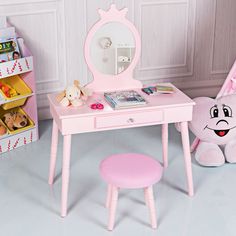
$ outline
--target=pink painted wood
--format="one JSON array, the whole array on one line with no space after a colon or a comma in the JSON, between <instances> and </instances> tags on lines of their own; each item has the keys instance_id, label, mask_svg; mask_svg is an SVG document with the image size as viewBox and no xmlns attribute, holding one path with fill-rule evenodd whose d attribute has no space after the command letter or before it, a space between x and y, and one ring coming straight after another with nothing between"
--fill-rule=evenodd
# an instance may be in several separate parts
<instances>
[{"instance_id":1,"label":"pink painted wood","mask_svg":"<svg viewBox=\"0 0 236 236\"><path fill-rule=\"evenodd\" d=\"M128 89L141 88L142 84L140 81L133 79L133 71L139 59L141 51L141 40L138 32L135 27L131 22L126 19L127 8L121 9L123 10L118 10L114 4L112 4L109 10L106 12L100 9L98 11L100 16L100 20L94 24L94 25L90 30L88 34L85 42L84 53L87 64L93 75L94 79L91 84L87 86L92 89L96 92L102 92L106 91ZM117 75L109 75L103 74L97 70L92 61L90 56L91 42L93 38L95 33L104 25L112 22L117 22L122 24L128 28L134 36L135 42L135 54L132 61L127 69L123 72Z\"/></svg>"},{"instance_id":2,"label":"pink painted wood","mask_svg":"<svg viewBox=\"0 0 236 236\"><path fill-rule=\"evenodd\" d=\"M115 213L117 203L118 193L118 188L144 188L144 193L145 201L149 209L150 217L151 221L151 225L154 229L157 227L155 205L153 195L153 190L152 185L160 181L162 174L162 168L160 164L155 160L147 156L139 154L131 153L121 154L113 155L107 158L101 162L100 167L100 173L103 178L108 184L108 191L106 205L110 210L108 225L108 229L112 230L114 225Z\"/></svg>"},{"instance_id":3,"label":"pink painted wood","mask_svg":"<svg viewBox=\"0 0 236 236\"><path fill-rule=\"evenodd\" d=\"M53 184L55 172L56 161L57 153L58 137L58 128L56 123L54 119L53 121L52 135L51 148L51 155L50 162L49 177L48 182L50 185Z\"/></svg>"},{"instance_id":4,"label":"pink painted wood","mask_svg":"<svg viewBox=\"0 0 236 236\"><path fill-rule=\"evenodd\" d=\"M159 163L155 160L147 156L141 154L129 153L126 154L121 154L113 155L107 158L101 162L100 167L100 173L103 178L108 184L108 189L106 205L109 209L109 214L108 229L112 230L114 225L115 213L117 203L118 193L118 188L144 188L144 195L146 204L149 209L152 229L157 227L156 218L155 206L153 194L153 190L152 185L160 181L162 174L163 169ZM135 166L135 168L132 167Z\"/></svg>"},{"instance_id":5,"label":"pink painted wood","mask_svg":"<svg viewBox=\"0 0 236 236\"><path fill-rule=\"evenodd\" d=\"M68 189L69 182L70 164L70 159L71 141L71 135L64 135L63 150L63 157L62 176L62 191L61 210L61 216L64 217L67 215L67 207Z\"/></svg>"},{"instance_id":6,"label":"pink painted wood","mask_svg":"<svg viewBox=\"0 0 236 236\"><path fill-rule=\"evenodd\" d=\"M168 166L168 124L163 124L162 127L162 144L163 160L164 168L167 168Z\"/></svg>"},{"instance_id":7,"label":"pink painted wood","mask_svg":"<svg viewBox=\"0 0 236 236\"><path fill-rule=\"evenodd\" d=\"M118 188L116 187L111 187L113 186L109 184L108 187L108 192L107 197L106 206L109 210L108 230L113 230L114 226L115 218L115 214L117 206L118 196ZM151 223L152 228L155 229L157 228L157 223L155 205L153 193L153 188L154 187L150 186L144 189L144 193L145 203L149 209L149 211ZM114 192L113 193L112 189L115 188Z\"/></svg>"},{"instance_id":8,"label":"pink painted wood","mask_svg":"<svg viewBox=\"0 0 236 236\"><path fill-rule=\"evenodd\" d=\"M111 196L112 192L112 185L108 184L107 197L106 202L106 206L105 204L106 208L108 208L110 207Z\"/></svg>"},{"instance_id":9,"label":"pink painted wood","mask_svg":"<svg viewBox=\"0 0 236 236\"><path fill-rule=\"evenodd\" d=\"M146 188L145 189L145 190L147 198L147 205L149 209L149 211L151 223L152 228L155 229L157 228L157 223L156 214L154 198L153 193L153 188L154 187L150 186Z\"/></svg>"},{"instance_id":10,"label":"pink painted wood","mask_svg":"<svg viewBox=\"0 0 236 236\"><path fill-rule=\"evenodd\" d=\"M130 153L126 153L124 154L118 154L112 155L102 161L100 167L100 173L102 177L107 183L120 188L127 188L131 189L136 188L144 188L152 185L160 181L162 174L163 169L159 162L154 159L142 154Z\"/></svg>"},{"instance_id":11,"label":"pink painted wood","mask_svg":"<svg viewBox=\"0 0 236 236\"><path fill-rule=\"evenodd\" d=\"M113 230L115 218L115 214L117 205L118 195L118 188L114 186L112 186L111 197L111 201L109 205L110 205L109 210L109 215L108 226L108 230Z\"/></svg>"},{"instance_id":12,"label":"pink painted wood","mask_svg":"<svg viewBox=\"0 0 236 236\"><path fill-rule=\"evenodd\" d=\"M34 69L34 62L33 57L29 50L24 43L24 40L20 37L18 42L20 49L22 58L2 63L0 63L0 79L9 77L10 76L19 75L24 81L31 90L32 92L31 96L27 98L27 100L23 106L21 107L27 115L30 117L34 124L34 128L30 129L18 132L13 135L2 136L0 142L1 154L12 150L38 140L39 139L38 126L38 114L37 110L36 89L35 83L36 79ZM0 106L4 103L1 98Z\"/></svg>"},{"instance_id":13,"label":"pink painted wood","mask_svg":"<svg viewBox=\"0 0 236 236\"><path fill-rule=\"evenodd\" d=\"M188 186L189 192L189 196L193 196L194 195L193 184L192 174L191 159L190 151L189 136L188 126L188 122L185 121L180 123L181 129L182 142L183 146L186 171Z\"/></svg>"},{"instance_id":14,"label":"pink painted wood","mask_svg":"<svg viewBox=\"0 0 236 236\"><path fill-rule=\"evenodd\" d=\"M216 98L218 98L225 95L231 94L236 92L235 82L236 78L236 61L235 61L223 85Z\"/></svg>"},{"instance_id":15,"label":"pink painted wood","mask_svg":"<svg viewBox=\"0 0 236 236\"><path fill-rule=\"evenodd\" d=\"M50 105L50 109L53 119L63 136L80 133L93 132L108 130L119 129L152 125L164 124L189 121L192 119L192 111L194 102L172 84L165 84L174 87L175 93L167 95L153 96L146 95L140 90L136 90L149 102L146 106L122 110L113 110L105 101L102 93L95 93L87 102L83 107L77 108L68 107L68 108L61 107L56 100L56 93L48 96ZM190 149L185 149L184 156L185 154L185 163L188 182L188 190L189 196L193 194L191 161L191 157L188 151ZM167 141L168 137L167 132L163 134L163 162L168 159L167 156ZM90 109L90 104L94 103L95 100L99 100L104 106L104 110L94 110ZM67 180L63 181L64 185L63 189L68 190L67 184ZM68 198L64 196L69 194L64 192L62 200ZM128 122L131 117L134 121L133 123ZM157 114L151 118L150 120L150 114ZM164 126L163 130L167 130L167 126ZM55 146L53 139L52 140L52 145ZM103 121L105 120L109 121L107 123ZM64 200L64 209L66 204ZM63 209L64 213L61 215L66 215ZM54 142L57 142L56 138Z\"/></svg>"},{"instance_id":16,"label":"pink painted wood","mask_svg":"<svg viewBox=\"0 0 236 236\"><path fill-rule=\"evenodd\" d=\"M145 187L144 189L144 198L146 206L149 207L148 200L148 195Z\"/></svg>"},{"instance_id":17,"label":"pink painted wood","mask_svg":"<svg viewBox=\"0 0 236 236\"><path fill-rule=\"evenodd\" d=\"M163 124L163 161L165 166L167 166L167 149L168 141L167 123L186 122L192 120L192 111L194 102L172 84L165 84L174 87L175 93L166 95L164 94L157 96L149 96L141 92L142 85L140 81L133 79L133 70L138 61L141 50L141 42L140 37L134 25L125 18L125 14L127 13L127 9L117 10L115 6L111 4L111 8L106 12L99 10L101 18L93 27L88 34L85 44L84 51L87 64L94 76L94 80L87 86L94 90L93 96L89 98L86 104L79 108L68 107L66 108L61 106L56 99L57 94L52 94L48 96L50 105L50 109L53 119L64 138L62 176L62 190L61 215L65 216L67 212L67 202L69 175L70 151L71 134L91 132L96 132L104 130L109 130ZM135 54L133 59L127 70L115 76L105 75L95 69L90 57L90 43L95 33L105 24L113 21L123 24L133 33L135 40ZM148 102L146 106L121 110L114 110L108 105L104 99L103 92L110 90L118 90L120 89L134 89L140 93ZM192 177L191 160L188 148L184 148L186 170L189 189L188 188L189 195L193 195ZM90 109L90 105L99 100L104 106L104 110L94 110ZM53 171L54 167L55 155L52 153L51 158L50 176L54 175ZM53 151L55 154L57 140L56 136L53 135L52 141ZM184 127L183 132L184 137L183 140L186 145L186 139L188 136ZM53 183L53 177L49 177L49 182ZM131 118L134 122L129 122Z\"/></svg>"}]
</instances>

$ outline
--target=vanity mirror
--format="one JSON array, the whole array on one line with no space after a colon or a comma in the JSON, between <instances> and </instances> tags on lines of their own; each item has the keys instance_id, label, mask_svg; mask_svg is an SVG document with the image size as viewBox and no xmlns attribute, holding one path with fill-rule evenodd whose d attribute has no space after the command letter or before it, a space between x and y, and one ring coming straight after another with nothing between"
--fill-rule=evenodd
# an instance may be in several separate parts
<instances>
[{"instance_id":1,"label":"vanity mirror","mask_svg":"<svg viewBox=\"0 0 236 236\"><path fill-rule=\"evenodd\" d=\"M98 10L101 19L90 29L85 42L85 57L87 64L93 75L94 80L87 86L98 92L102 91L121 90L126 89L141 88L142 86L140 81L133 79L133 70L137 63L140 56L141 46L140 36L135 27L130 21L126 19L127 8L120 9L119 11L113 3L108 11Z\"/></svg>"},{"instance_id":2,"label":"vanity mirror","mask_svg":"<svg viewBox=\"0 0 236 236\"><path fill-rule=\"evenodd\" d=\"M99 71L104 74L116 75L121 73L127 69L131 63L133 59L135 51L135 41L132 33L127 27L120 23L114 22L109 22L111 23L104 24L94 35L92 39L91 45L90 56L93 64L95 68Z\"/></svg>"}]
</instances>

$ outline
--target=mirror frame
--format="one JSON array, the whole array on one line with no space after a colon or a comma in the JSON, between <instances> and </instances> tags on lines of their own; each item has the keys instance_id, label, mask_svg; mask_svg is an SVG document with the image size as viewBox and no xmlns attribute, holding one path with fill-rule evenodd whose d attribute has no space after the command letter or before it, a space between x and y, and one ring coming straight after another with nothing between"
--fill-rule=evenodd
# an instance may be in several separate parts
<instances>
[{"instance_id":1,"label":"mirror frame","mask_svg":"<svg viewBox=\"0 0 236 236\"><path fill-rule=\"evenodd\" d=\"M88 66L93 75L93 81L86 86L97 92L102 92L116 90L122 90L133 89L142 87L142 82L133 78L133 71L140 57L141 49L141 40L138 32L134 25L130 21L126 19L126 15L128 11L127 7L120 10L116 8L115 4L112 4L109 10L105 11L101 9L97 10L100 16L100 20L97 21L89 31L85 41L84 52L85 59ZM104 74L97 70L94 65L92 61L90 52L91 48L91 44L93 37L98 30L104 25L111 22L117 22L122 24L128 28L133 35L135 42L135 53L132 61L127 69L121 73L116 75Z\"/></svg>"}]
</instances>

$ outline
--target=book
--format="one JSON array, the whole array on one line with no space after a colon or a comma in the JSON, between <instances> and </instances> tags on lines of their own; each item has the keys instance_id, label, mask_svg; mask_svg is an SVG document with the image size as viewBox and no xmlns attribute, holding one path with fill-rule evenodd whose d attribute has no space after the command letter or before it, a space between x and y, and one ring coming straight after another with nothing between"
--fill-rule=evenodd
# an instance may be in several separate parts
<instances>
[{"instance_id":1,"label":"book","mask_svg":"<svg viewBox=\"0 0 236 236\"><path fill-rule=\"evenodd\" d=\"M137 92L134 90L126 90L124 91L105 92L104 95L104 96L106 100L114 109L118 109L134 107L145 105L147 104L146 100Z\"/></svg>"},{"instance_id":2,"label":"book","mask_svg":"<svg viewBox=\"0 0 236 236\"><path fill-rule=\"evenodd\" d=\"M154 87L145 87L147 88L142 88L142 91L147 94L150 95L154 95L154 90L153 92Z\"/></svg>"},{"instance_id":3,"label":"book","mask_svg":"<svg viewBox=\"0 0 236 236\"><path fill-rule=\"evenodd\" d=\"M171 86L156 85L155 88L156 86L156 92L163 93L173 93L174 91L173 87Z\"/></svg>"},{"instance_id":4,"label":"book","mask_svg":"<svg viewBox=\"0 0 236 236\"><path fill-rule=\"evenodd\" d=\"M165 94L169 94L174 93L174 88L170 86L158 85L154 86L150 86L143 88L142 89L143 92L149 95Z\"/></svg>"},{"instance_id":5,"label":"book","mask_svg":"<svg viewBox=\"0 0 236 236\"><path fill-rule=\"evenodd\" d=\"M13 38L0 38L0 63L19 59L21 57L19 47L18 48L18 43L16 37L11 37Z\"/></svg>"}]
</instances>

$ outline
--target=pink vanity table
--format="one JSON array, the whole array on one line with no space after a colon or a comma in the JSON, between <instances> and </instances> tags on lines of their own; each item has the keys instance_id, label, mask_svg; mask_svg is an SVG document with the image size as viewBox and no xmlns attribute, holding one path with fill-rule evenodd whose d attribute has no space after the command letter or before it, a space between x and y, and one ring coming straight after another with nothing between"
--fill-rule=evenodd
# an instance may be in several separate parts
<instances>
[{"instance_id":1,"label":"pink vanity table","mask_svg":"<svg viewBox=\"0 0 236 236\"><path fill-rule=\"evenodd\" d=\"M164 94L156 96L148 96L141 91L142 84L139 80L134 80L132 76L134 68L139 58L141 49L140 37L134 25L124 17L128 9L117 10L113 4L110 9L106 12L99 10L101 19L94 25L88 34L85 44L85 59L94 77L93 82L87 86L94 90L93 96L89 98L85 105L79 108L69 107L63 107L56 101L56 94L49 95L50 109L53 121L49 184L53 184L57 151L58 135L59 130L64 138L63 149L62 182L61 216L66 216L67 212L67 204L70 164L71 138L73 134L118 129L156 125L162 124L162 135L163 157L164 167L168 166L168 124L180 122L181 132L188 186L188 193L191 197L194 194L190 151L188 128L188 123L192 118L192 111L194 102L182 92L175 87L175 93L171 94ZM100 29L100 34L108 30L103 28L115 22L114 28L120 25L130 30L135 46L135 53L127 69L120 73L115 74L105 74L97 69L93 60L93 48L96 44L93 45L94 38ZM105 101L103 95L104 91L124 90L125 89L135 89L147 100L148 104L144 106L134 108L118 110L113 110ZM93 110L89 107L95 101L100 101L104 106L104 110Z\"/></svg>"}]
</instances>

